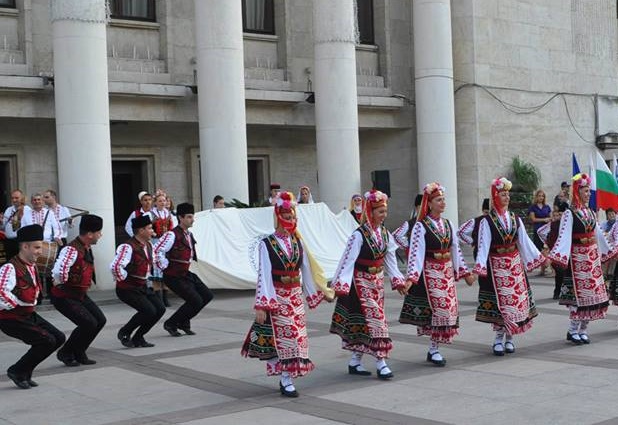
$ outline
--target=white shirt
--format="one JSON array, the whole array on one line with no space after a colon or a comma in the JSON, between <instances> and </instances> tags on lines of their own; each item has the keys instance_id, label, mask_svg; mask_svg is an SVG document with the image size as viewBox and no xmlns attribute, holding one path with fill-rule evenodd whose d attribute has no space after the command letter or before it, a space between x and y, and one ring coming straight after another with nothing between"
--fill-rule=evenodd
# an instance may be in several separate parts
<instances>
[{"instance_id":1,"label":"white shirt","mask_svg":"<svg viewBox=\"0 0 618 425\"><path fill-rule=\"evenodd\" d=\"M33 224L38 224L44 227L44 241L50 242L57 238L61 238L62 231L60 225L56 219L55 214L45 207L38 211L32 209L23 215L21 222L21 227Z\"/></svg>"},{"instance_id":2,"label":"white shirt","mask_svg":"<svg viewBox=\"0 0 618 425\"><path fill-rule=\"evenodd\" d=\"M14 239L17 237L17 233L16 233L18 229L13 229L11 218L15 213L16 208L14 206L10 206L5 210L4 215L4 229L7 239ZM30 214L31 208L25 204L24 208L24 212L23 216ZM20 225L21 227L21 222Z\"/></svg>"},{"instance_id":3,"label":"white shirt","mask_svg":"<svg viewBox=\"0 0 618 425\"><path fill-rule=\"evenodd\" d=\"M63 219L67 219L71 216L70 212L67 207L63 206L57 203L53 209L49 209L54 213L54 215L59 224L61 231L60 238L67 238L69 225L69 220L60 221Z\"/></svg>"},{"instance_id":4,"label":"white shirt","mask_svg":"<svg viewBox=\"0 0 618 425\"><path fill-rule=\"evenodd\" d=\"M127 234L131 237L135 236L134 235L131 223L132 219L136 217L135 212L134 210L130 215L126 222L125 226L125 230ZM152 222L154 218L154 216L151 209L149 212L145 212L142 207L141 209L140 207L140 211L142 215L149 215L149 216Z\"/></svg>"}]
</instances>

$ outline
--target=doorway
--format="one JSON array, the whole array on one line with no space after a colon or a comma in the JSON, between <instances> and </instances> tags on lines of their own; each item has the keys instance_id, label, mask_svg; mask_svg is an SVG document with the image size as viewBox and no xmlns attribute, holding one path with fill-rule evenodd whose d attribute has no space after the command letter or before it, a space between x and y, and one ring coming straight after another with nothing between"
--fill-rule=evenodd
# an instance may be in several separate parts
<instances>
[{"instance_id":1,"label":"doorway","mask_svg":"<svg viewBox=\"0 0 618 425\"><path fill-rule=\"evenodd\" d=\"M148 160L118 159L112 161L113 189L114 213L116 245L119 245L129 239L124 229L126 221L131 213L140 207L137 195L141 190L148 190Z\"/></svg>"},{"instance_id":2,"label":"doorway","mask_svg":"<svg viewBox=\"0 0 618 425\"><path fill-rule=\"evenodd\" d=\"M16 160L16 156L8 155L10 156L0 156L0 207L2 213L9 206L11 205L10 200L10 194L12 190L18 188L17 179Z\"/></svg>"}]
</instances>

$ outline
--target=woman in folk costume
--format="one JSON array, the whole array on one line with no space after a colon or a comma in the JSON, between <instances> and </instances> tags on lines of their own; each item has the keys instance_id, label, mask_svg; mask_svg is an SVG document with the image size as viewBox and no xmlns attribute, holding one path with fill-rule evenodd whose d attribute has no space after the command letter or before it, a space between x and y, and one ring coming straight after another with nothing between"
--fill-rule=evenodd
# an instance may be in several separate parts
<instances>
[{"instance_id":1,"label":"woman in folk costume","mask_svg":"<svg viewBox=\"0 0 618 425\"><path fill-rule=\"evenodd\" d=\"M280 192L275 201L275 232L262 240L259 244L259 267L254 308L256 313L255 320L244 342L241 353L244 357L252 357L267 361L267 375L281 375L280 384L280 394L289 397L297 397L298 393L293 384L293 378L307 374L315 367L308 355L308 346L304 304L302 298L304 292L309 307L313 309L327 296L332 300L334 294L326 286L326 280L320 267L303 243L297 230L296 205L293 194L289 192Z\"/></svg>"},{"instance_id":2,"label":"woman in folk costume","mask_svg":"<svg viewBox=\"0 0 618 425\"><path fill-rule=\"evenodd\" d=\"M154 202L154 206L151 210L152 225L155 236L151 239L152 246L156 246L161 237L168 231L172 230L178 223L177 219L166 206L168 202L168 198L166 193L162 189L158 189L155 193ZM163 282L163 272L155 265L153 268L152 282L154 291L162 300L166 308L171 306L168 299L168 289Z\"/></svg>"},{"instance_id":3,"label":"woman in folk costume","mask_svg":"<svg viewBox=\"0 0 618 425\"><path fill-rule=\"evenodd\" d=\"M588 207L591 180L587 174L578 174L573 177L572 187L571 206L561 216L557 239L548 256L556 266L566 270L559 298L559 304L568 306L570 313L570 326L567 333L567 340L577 345L590 343L587 328L589 321L603 319L606 315L609 303L609 299L603 277L601 263L610 260L617 254L615 250L607 241L595 218L594 212Z\"/></svg>"},{"instance_id":4,"label":"woman in folk costume","mask_svg":"<svg viewBox=\"0 0 618 425\"><path fill-rule=\"evenodd\" d=\"M376 360L377 377L381 379L390 379L394 375L385 362L392 348L392 342L389 336L384 310L384 270L391 278L393 288L405 285L404 278L398 269L395 254L397 247L392 237L382 223L386 217L388 196L380 191L372 190L364 195L364 210L362 223L353 233L349 239L345 250L336 270L332 285L338 298L331 322L330 332L339 335L342 340L342 348L353 352L348 365L348 374L367 376L372 374L362 366L361 360L364 353L374 356Z\"/></svg>"},{"instance_id":5,"label":"woman in folk costume","mask_svg":"<svg viewBox=\"0 0 618 425\"><path fill-rule=\"evenodd\" d=\"M363 213L363 197L359 194L355 194L351 197L349 210L351 214L354 218L358 224L361 224Z\"/></svg>"},{"instance_id":6,"label":"woman in folk costume","mask_svg":"<svg viewBox=\"0 0 618 425\"><path fill-rule=\"evenodd\" d=\"M459 247L457 234L448 220L441 217L446 207L444 189L438 182L425 185L419 214L412 230L409 243L410 248L408 257L407 280L405 285L396 288L405 298L399 321L402 323L416 325L418 335L429 335L431 340L426 360L438 366L443 366L447 363L439 351L439 343L451 343L458 331L459 324L458 303L455 281L464 278L468 286L474 282L474 277L468 270Z\"/></svg>"},{"instance_id":7,"label":"woman in folk costume","mask_svg":"<svg viewBox=\"0 0 618 425\"><path fill-rule=\"evenodd\" d=\"M476 321L491 323L496 334L493 349L494 356L502 356L506 353L514 353L515 347L513 340L514 335L523 333L532 327L532 320L537 314L529 282L526 273L540 266L546 260L528 237L522 220L509 210L511 182L503 176L494 180L491 185L491 211L480 221L476 261L473 272L479 276L479 304L476 315Z\"/></svg>"}]
</instances>

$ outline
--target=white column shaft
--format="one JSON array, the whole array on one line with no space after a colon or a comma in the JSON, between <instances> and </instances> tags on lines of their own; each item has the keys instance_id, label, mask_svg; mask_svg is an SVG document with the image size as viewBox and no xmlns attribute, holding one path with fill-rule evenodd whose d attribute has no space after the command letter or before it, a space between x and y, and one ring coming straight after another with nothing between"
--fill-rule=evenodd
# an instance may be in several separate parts
<instances>
[{"instance_id":1,"label":"white column shaft","mask_svg":"<svg viewBox=\"0 0 618 425\"><path fill-rule=\"evenodd\" d=\"M114 284L111 274L107 271L115 252L112 175L110 138L105 15L105 0L52 0L52 11L55 109L59 188L61 204L87 209L92 213L100 216L104 219L103 237L93 249L97 274L97 286L100 290L113 288Z\"/></svg>"},{"instance_id":2,"label":"white column shaft","mask_svg":"<svg viewBox=\"0 0 618 425\"><path fill-rule=\"evenodd\" d=\"M359 143L354 20L355 22L353 0L314 0L314 35L315 65L314 76L316 133L319 191L321 200L327 203L335 213L348 205L352 194L361 192Z\"/></svg>"},{"instance_id":3,"label":"white column shaft","mask_svg":"<svg viewBox=\"0 0 618 425\"><path fill-rule=\"evenodd\" d=\"M202 194L202 208L212 208L212 200L215 195L221 195L228 200L236 198L244 202L248 201L247 141L246 134L244 67L241 2L226 0L195 0L195 9L197 60L199 127Z\"/></svg>"},{"instance_id":4,"label":"white column shaft","mask_svg":"<svg viewBox=\"0 0 618 425\"><path fill-rule=\"evenodd\" d=\"M458 221L456 157L453 76L451 19L450 0L413 0L413 10L415 79L419 184L421 188L429 182L438 181L445 186L447 193L447 206L446 215L454 224Z\"/></svg>"}]
</instances>

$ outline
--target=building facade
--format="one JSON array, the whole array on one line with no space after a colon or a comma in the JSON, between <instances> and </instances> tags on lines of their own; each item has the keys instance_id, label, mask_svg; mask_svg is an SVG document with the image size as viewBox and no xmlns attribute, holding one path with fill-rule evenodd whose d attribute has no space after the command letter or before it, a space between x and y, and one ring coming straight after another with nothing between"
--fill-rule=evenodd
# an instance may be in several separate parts
<instances>
[{"instance_id":1,"label":"building facade","mask_svg":"<svg viewBox=\"0 0 618 425\"><path fill-rule=\"evenodd\" d=\"M354 75L338 75L343 81L355 77L358 128L359 190L372 187L372 177L388 182L392 201L387 224L392 228L408 217L413 199L427 174L457 184L448 188L457 208L451 215L463 219L476 215L483 197L488 196L490 179L508 172L515 155L539 166L548 196L556 195L560 182L570 176L570 152L587 161L599 132L598 96L611 102L617 94L617 2L604 0L350 0L358 29L352 58L356 63ZM269 183L276 182L295 193L300 185L310 185L315 199L322 200L318 172L325 163L316 148L318 108L337 110L338 104L315 103L316 77L324 79L323 69L316 70L316 45L323 42L314 33L316 28L337 29L350 16L330 15L319 0L238 0L241 9L229 13L214 2L197 3L190 0L113 0L108 4L112 16L105 24L114 220L119 228L136 204L136 194L143 189L165 188L177 202L189 201L206 207L214 190L230 199L225 187L205 189L200 154L225 152L232 144L221 130L210 150L204 150L197 96L211 99L210 110L226 100L226 92L207 82L218 50L199 53L197 38L206 44L218 36L215 30L196 34L196 26L207 23L214 28L220 17L242 21L242 58L244 74L244 118L246 122L247 203L267 199ZM11 188L19 187L28 194L60 186L59 195L63 203L58 156L72 152L72 148L57 143L58 78L54 64L54 41L59 37L53 7L72 8L70 0L0 0L0 204L7 204ZM433 75L419 75L415 62L433 55L451 35L452 69L437 73L452 85L454 104L454 153L436 148L444 158L431 161L431 173L418 171L432 153L431 132L418 137L417 118L442 107L441 98L418 97L415 89ZM418 42L434 35L422 31L439 31L441 46ZM96 153L73 161L95 164L99 159ZM342 158L355 162L353 151L341 149ZM339 200L328 203L334 211L347 205ZM90 209L72 195L72 206ZM313 19L332 19L320 28ZM80 137L94 137L89 129Z\"/></svg>"}]
</instances>

